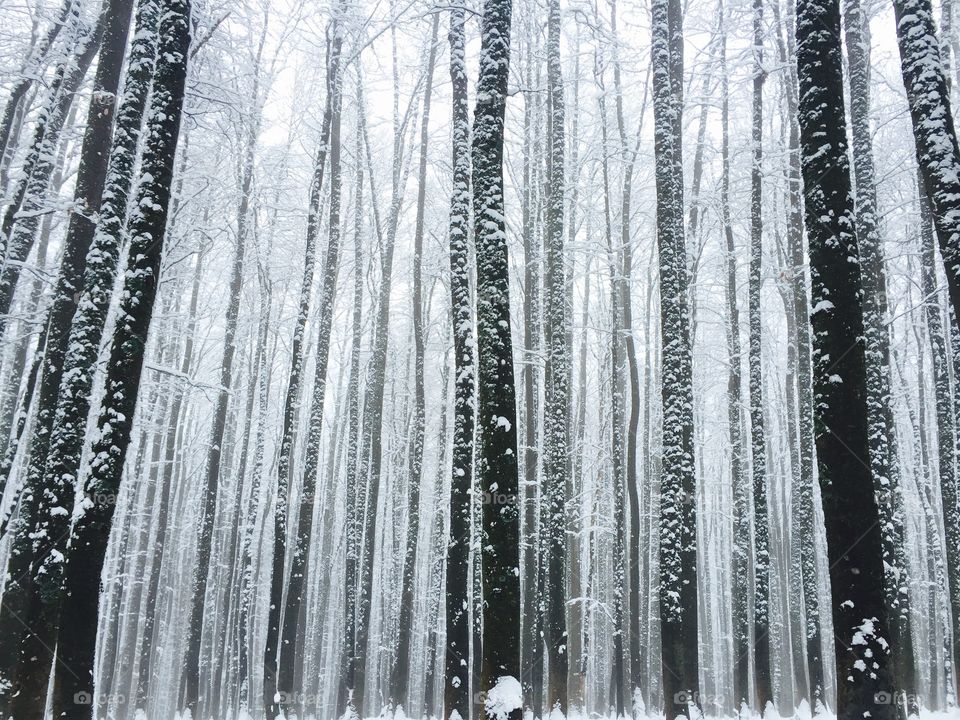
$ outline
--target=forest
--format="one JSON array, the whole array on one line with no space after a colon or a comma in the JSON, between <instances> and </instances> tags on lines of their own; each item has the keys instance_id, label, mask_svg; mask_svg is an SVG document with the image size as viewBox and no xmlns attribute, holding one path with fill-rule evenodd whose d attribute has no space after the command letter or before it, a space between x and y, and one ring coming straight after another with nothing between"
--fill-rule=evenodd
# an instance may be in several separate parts
<instances>
[{"instance_id":1,"label":"forest","mask_svg":"<svg viewBox=\"0 0 960 720\"><path fill-rule=\"evenodd\" d=\"M0 717L4 720L701 720L956 720L960 713L960 154L951 105L960 100L960 20L950 0L0 0Z\"/></svg>"}]
</instances>

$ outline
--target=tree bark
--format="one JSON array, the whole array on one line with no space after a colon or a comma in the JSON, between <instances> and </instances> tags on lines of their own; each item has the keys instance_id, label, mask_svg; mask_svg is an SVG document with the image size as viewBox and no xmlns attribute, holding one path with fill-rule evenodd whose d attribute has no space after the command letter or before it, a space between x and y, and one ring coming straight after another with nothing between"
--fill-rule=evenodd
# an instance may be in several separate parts
<instances>
[{"instance_id":1,"label":"tree bark","mask_svg":"<svg viewBox=\"0 0 960 720\"><path fill-rule=\"evenodd\" d=\"M444 716L446 720L469 720L472 716L469 669L470 653L469 593L472 494L474 487L474 445L476 384L474 316L472 303L469 234L471 192L470 183L470 133L465 55L465 13L461 7L451 10L449 31L453 137L452 142L453 190L451 200L449 223L451 318L453 333L454 390L452 468L449 508L449 529L446 546L446 584L445 617L446 633L444 697Z\"/></svg>"},{"instance_id":2,"label":"tree bark","mask_svg":"<svg viewBox=\"0 0 960 720\"><path fill-rule=\"evenodd\" d=\"M652 6L652 62L657 209L656 213L661 295L661 337L663 357L662 401L663 407L663 458L660 507L660 583L659 596L662 648L664 705L667 720L689 715L699 687L697 628L698 621L695 451L693 441L692 369L688 285L683 214L682 127L683 71L681 12L679 0L656 0Z\"/></svg>"},{"instance_id":3,"label":"tree bark","mask_svg":"<svg viewBox=\"0 0 960 720\"><path fill-rule=\"evenodd\" d=\"M867 19L859 0L846 0L843 8L849 76L853 166L856 183L856 226L861 265L867 394L870 452L870 467L882 525L885 601L888 613L892 652L893 677L898 696L898 717L905 706L911 715L918 713L905 552L903 500L891 394L890 341L883 246L877 214L876 186L870 118L870 39Z\"/></svg>"},{"instance_id":4,"label":"tree bark","mask_svg":"<svg viewBox=\"0 0 960 720\"><path fill-rule=\"evenodd\" d=\"M483 600L481 691L486 693L486 715L502 712L511 720L519 720L521 713L519 686L519 639L520 593L516 569L519 565L519 525L516 409L503 184L503 128L510 57L511 0L485 0L481 32L481 49L472 146L474 223L477 263L477 351L478 355L477 482L483 499L481 557Z\"/></svg>"},{"instance_id":5,"label":"tree bark","mask_svg":"<svg viewBox=\"0 0 960 720\"><path fill-rule=\"evenodd\" d=\"M93 672L100 578L136 407L139 384L163 255L174 162L179 135L190 45L190 0L170 0L160 22L158 34L160 38L142 161L144 177L137 194L136 210L130 221L130 262L125 279L98 422L98 433L90 454L93 459L84 490L86 504L71 533L71 547L65 571L64 602L57 645L58 661L54 670L54 713L57 717L90 718L90 706L79 706L75 701L76 693L88 691Z\"/></svg>"},{"instance_id":6,"label":"tree bark","mask_svg":"<svg viewBox=\"0 0 960 720\"><path fill-rule=\"evenodd\" d=\"M797 46L801 152L814 307L812 311L816 448L827 538L833 608L837 678L838 720L861 718L866 711L877 720L893 718L892 705L881 701L891 693L887 616L883 598L882 535L868 460L869 456L863 314L860 296L861 279L847 147L843 94L839 0L797 0Z\"/></svg>"},{"instance_id":7,"label":"tree bark","mask_svg":"<svg viewBox=\"0 0 960 720\"><path fill-rule=\"evenodd\" d=\"M763 64L763 0L753 0L753 56L752 140L753 158L751 173L751 218L750 222L751 244L749 272L749 364L753 506L754 544L753 548L754 612L753 634L756 683L756 710L762 715L773 699L770 664L770 586L769 573L770 565L767 488L766 451L762 362L762 329L761 306L763 240L762 138L764 69Z\"/></svg>"},{"instance_id":8,"label":"tree bark","mask_svg":"<svg viewBox=\"0 0 960 720\"><path fill-rule=\"evenodd\" d=\"M918 162L931 208L941 252L955 323L960 323L960 176L960 154L949 97L949 87L941 60L939 44L930 0L893 0L902 73L912 120ZM960 644L954 643L954 667L960 654ZM957 577L953 569L950 576Z\"/></svg>"},{"instance_id":9,"label":"tree bark","mask_svg":"<svg viewBox=\"0 0 960 720\"><path fill-rule=\"evenodd\" d=\"M569 481L569 396L570 362L567 340L567 289L564 242L564 152L565 114L563 81L560 54L560 18L559 0L551 0L548 13L547 59L548 107L548 187L546 213L546 332L547 350L545 372L544 461L541 500L541 543L543 562L544 639L548 671L546 707L549 712L556 710L566 714L568 710L567 697L568 643L565 606L566 520L567 488Z\"/></svg>"}]
</instances>

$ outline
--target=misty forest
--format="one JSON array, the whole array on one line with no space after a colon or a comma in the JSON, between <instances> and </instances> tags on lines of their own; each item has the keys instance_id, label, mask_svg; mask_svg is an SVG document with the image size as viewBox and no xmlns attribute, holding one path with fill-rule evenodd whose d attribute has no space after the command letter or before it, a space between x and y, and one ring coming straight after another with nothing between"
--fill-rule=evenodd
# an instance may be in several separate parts
<instances>
[{"instance_id":1,"label":"misty forest","mask_svg":"<svg viewBox=\"0 0 960 720\"><path fill-rule=\"evenodd\" d=\"M951 106L960 102L959 0L0 0L0 717L4 720L694 720L955 720L960 717L960 150Z\"/></svg>"}]
</instances>

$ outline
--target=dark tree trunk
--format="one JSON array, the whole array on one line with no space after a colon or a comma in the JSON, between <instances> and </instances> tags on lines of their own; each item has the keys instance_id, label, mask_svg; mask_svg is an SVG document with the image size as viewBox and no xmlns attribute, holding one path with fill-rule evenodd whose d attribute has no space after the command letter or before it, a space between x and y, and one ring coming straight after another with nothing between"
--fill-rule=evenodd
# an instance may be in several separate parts
<instances>
[{"instance_id":1,"label":"dark tree trunk","mask_svg":"<svg viewBox=\"0 0 960 720\"><path fill-rule=\"evenodd\" d=\"M891 395L890 339L883 246L877 215L876 186L870 118L870 40L868 22L859 0L846 0L843 8L849 76L853 166L856 183L856 226L861 265L861 282L863 290L863 309L870 465L883 531L884 588L892 650L893 681L898 692L898 710L902 710L905 697L910 715L918 713L908 587L905 563L903 501Z\"/></svg>"},{"instance_id":2,"label":"dark tree trunk","mask_svg":"<svg viewBox=\"0 0 960 720\"><path fill-rule=\"evenodd\" d=\"M449 222L451 317L453 334L454 388L452 463L449 532L446 545L446 591L445 608L446 632L444 698L444 720L469 720L474 716L470 698L469 655L470 633L468 588L470 568L471 517L474 465L475 393L476 395L474 316L472 308L469 229L471 195L470 182L470 132L465 54L465 13L461 7L451 11L449 34L450 50L450 71L453 101L452 113L453 183Z\"/></svg>"},{"instance_id":3,"label":"dark tree trunk","mask_svg":"<svg viewBox=\"0 0 960 720\"><path fill-rule=\"evenodd\" d=\"M28 637L21 637L22 619L29 612L42 613L36 641L52 647L56 636L60 598L46 593L41 604L42 587L35 587L30 576L48 562L51 551L64 554L70 519L66 509L72 507L80 449L74 451L69 441L78 427L81 446L89 409L89 393L80 392L80 397L70 396L71 389L59 390L64 367L83 369L70 375L70 382L82 382L94 364L99 347L102 324L93 337L93 355L79 365L66 358L72 322L88 250L95 228L87 212L72 212L61 267L47 326L37 414L21 496L20 515L12 529L14 536L8 570L13 580L5 588L4 612L0 616L4 639L2 667L12 669L11 663L18 663L18 682L33 685L32 690L23 689L20 694L34 692L45 697L51 659L48 651L39 652L32 668L21 657ZM84 61L89 65L102 33L106 35L97 70L78 171L75 199L85 208L100 208L108 168L114 109L132 8L130 0L115 0L103 6L95 41L90 39L86 51L92 56ZM51 575L41 578L41 586L57 587L63 579L59 562ZM83 351L84 334L78 329L71 355ZM47 457L52 443L59 453L55 459ZM50 526L44 540L39 540L38 530ZM136 117L138 138L142 106ZM5 464L2 471L5 480L11 468ZM112 290L114 277L111 273L107 293ZM49 159L44 164L52 169L53 161ZM4 695L3 705L10 696Z\"/></svg>"},{"instance_id":4,"label":"dark tree trunk","mask_svg":"<svg viewBox=\"0 0 960 720\"><path fill-rule=\"evenodd\" d=\"M618 715L625 713L625 663L624 632L629 621L626 594L627 559L626 554L626 514L624 464L625 401L623 382L625 373L623 341L621 337L622 296L618 279L619 264L613 242L610 205L610 187L605 93L602 87L599 102L601 119L604 225L610 282L611 311L610 356L610 410L611 430L610 435L611 487L614 509L613 526L614 530L613 551L613 672L611 680L614 707Z\"/></svg>"},{"instance_id":5,"label":"dark tree trunk","mask_svg":"<svg viewBox=\"0 0 960 720\"><path fill-rule=\"evenodd\" d=\"M960 641L957 637L957 630L960 626L960 525L958 504L957 475L955 441L957 429L954 424L953 403L950 391L949 363L950 359L937 286L934 226L930 204L923 185L922 178L918 178L920 207L920 254L921 288L924 298L926 327L931 351L936 429L936 443L943 522L948 600L955 630L949 634L952 655L950 659L955 675L960 667Z\"/></svg>"},{"instance_id":6,"label":"dark tree trunk","mask_svg":"<svg viewBox=\"0 0 960 720\"><path fill-rule=\"evenodd\" d=\"M956 203L960 193L960 155L949 98L949 82L943 68L931 4L928 0L896 0L894 4L904 83L910 108L922 185L921 191L927 196L944 266L955 323L960 323L960 209ZM954 452L951 437L941 438L941 492L943 499L947 554L947 572L953 631L950 635L955 692L960 692L960 619L960 519L958 515ZM938 389L938 426L941 413ZM951 461L943 465L948 454Z\"/></svg>"},{"instance_id":7,"label":"dark tree trunk","mask_svg":"<svg viewBox=\"0 0 960 720\"><path fill-rule=\"evenodd\" d=\"M236 338L241 300L256 146L259 129L260 106L258 80L254 79L253 104L246 135L244 159L241 166L240 197L237 213L237 229L224 324L224 346L219 375L219 389L214 407L211 437L206 459L205 476L198 522L198 547L193 573L191 605L186 656L184 670L185 688L182 706L193 714L206 716L211 698L200 691L202 638L214 531L223 465L222 461L227 425L227 417L234 376L233 368L236 354Z\"/></svg>"},{"instance_id":8,"label":"dark tree trunk","mask_svg":"<svg viewBox=\"0 0 960 720\"><path fill-rule=\"evenodd\" d=\"M960 203L960 153L950 103L948 79L945 74L930 0L893 0L903 80L911 115L918 162L931 207L956 323L960 323ZM954 667L960 659L960 643L955 639L960 633L954 633ZM960 570L951 564L948 571L951 581L959 577ZM955 618L960 605L951 599ZM960 690L960 674L954 673L955 681ZM960 592L951 590L953 599Z\"/></svg>"},{"instance_id":9,"label":"dark tree trunk","mask_svg":"<svg viewBox=\"0 0 960 720\"><path fill-rule=\"evenodd\" d=\"M295 667L305 638L300 633L317 490L316 486L320 457L324 407L336 285L339 272L340 248L341 180L341 135L342 72L340 62L344 34L341 19L343 9L342 2L336 10L330 29L331 37L328 74L330 111L329 141L330 189L328 244L318 304L318 337L313 395L311 399L306 448L290 571L284 596L284 563L285 549L275 545L274 568L271 584L271 605L274 598L285 597L280 628L275 693L263 698L270 717L274 717L282 710L296 707ZM275 657L267 655L265 673L271 670L270 660ZM274 529L285 532L285 525ZM287 697L279 697L278 693L287 693Z\"/></svg>"},{"instance_id":10,"label":"dark tree trunk","mask_svg":"<svg viewBox=\"0 0 960 720\"><path fill-rule=\"evenodd\" d=\"M656 0L652 7L652 58L658 241L661 296L661 338L663 350L662 402L663 406L663 458L660 507L660 583L659 596L662 648L664 705L667 720L688 715L699 688L697 631L698 615L695 454L693 440L692 367L687 265L684 235L681 125L683 94L682 18L679 0Z\"/></svg>"},{"instance_id":11,"label":"dark tree trunk","mask_svg":"<svg viewBox=\"0 0 960 720\"><path fill-rule=\"evenodd\" d=\"M357 563L359 549L358 504L358 470L360 459L361 394L360 389L364 274L363 251L363 216L364 208L362 151L363 147L362 118L356 119L354 180L355 184L354 231L354 283L352 329L352 342L349 377L349 391L348 456L346 474L345 515L344 624L343 652L340 685L338 689L337 711L353 709L351 693L355 685L356 665L359 656L356 645L357 593L358 586ZM358 93L361 81L358 76Z\"/></svg>"},{"instance_id":12,"label":"dark tree trunk","mask_svg":"<svg viewBox=\"0 0 960 720\"><path fill-rule=\"evenodd\" d=\"M544 435L544 464L541 499L541 540L543 571L543 630L548 671L545 711L567 713L567 673L568 669L565 582L566 544L566 492L569 479L569 394L570 364L567 340L567 290L564 243L564 150L565 116L563 83L560 53L560 12L558 0L551 0L549 7L547 49L548 117L548 190L546 202L546 344Z\"/></svg>"},{"instance_id":13,"label":"dark tree trunk","mask_svg":"<svg viewBox=\"0 0 960 720\"><path fill-rule=\"evenodd\" d=\"M510 720L519 720L521 713L519 698L519 628L520 606L519 579L515 571L519 564L519 524L516 410L503 185L503 129L510 56L511 0L485 0L481 31L480 70L478 79L472 147L474 224L477 262L477 351L478 355L477 470L478 487L483 499L481 555L483 606L481 692L486 692L486 710L489 715L496 702Z\"/></svg>"},{"instance_id":14,"label":"dark tree trunk","mask_svg":"<svg viewBox=\"0 0 960 720\"><path fill-rule=\"evenodd\" d=\"M799 123L814 307L812 311L816 447L827 537L836 642L837 692L837 715L840 720L862 718L866 712L876 720L892 719L894 706L883 702L880 693L891 694L887 615L883 596L882 535L870 467L862 460L869 457L865 354L861 339L864 333L859 255L855 230L843 95L839 0L797 0L797 60L799 84Z\"/></svg>"},{"instance_id":15,"label":"dark tree trunk","mask_svg":"<svg viewBox=\"0 0 960 720\"><path fill-rule=\"evenodd\" d=\"M72 45L68 51L75 56L63 59L50 83L45 102L37 121L32 142L23 166L23 175L3 216L0 243L3 253L3 261L0 267L0 337L3 334L21 270L33 247L41 217L44 213L50 180L56 169L57 148L73 102L102 41L107 24L115 12L122 12L106 0L94 27L85 30L78 15L80 8L74 7L67 21L67 30L72 36ZM116 82L112 91L106 86L104 96L111 107L115 102ZM99 99L95 93L90 102L95 106ZM118 50L112 49L109 53L115 56ZM129 21L129 12L124 17Z\"/></svg>"},{"instance_id":16,"label":"dark tree trunk","mask_svg":"<svg viewBox=\"0 0 960 720\"><path fill-rule=\"evenodd\" d=\"M65 571L65 588L54 678L54 713L55 717L90 718L91 706L79 706L74 699L77 692L89 692L93 671L100 578L136 407L138 390L161 265L175 157L180 128L190 42L190 0L169 0L159 26L160 43L144 144L142 167L145 180L140 186L130 226L130 263L126 274L105 384L105 390L98 421L98 440L93 443L90 473L85 483L85 512L76 520L71 536L71 548Z\"/></svg>"}]
</instances>

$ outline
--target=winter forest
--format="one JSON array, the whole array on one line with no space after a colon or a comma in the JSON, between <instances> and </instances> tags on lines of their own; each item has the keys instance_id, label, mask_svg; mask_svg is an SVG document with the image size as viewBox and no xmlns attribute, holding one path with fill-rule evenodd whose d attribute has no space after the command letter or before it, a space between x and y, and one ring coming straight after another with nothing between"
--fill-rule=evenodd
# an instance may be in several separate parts
<instances>
[{"instance_id":1,"label":"winter forest","mask_svg":"<svg viewBox=\"0 0 960 720\"><path fill-rule=\"evenodd\" d=\"M946 0L0 0L0 718L19 720L406 720L701 720L950 720L960 715L960 156L952 106L960 101L960 4Z\"/></svg>"}]
</instances>

